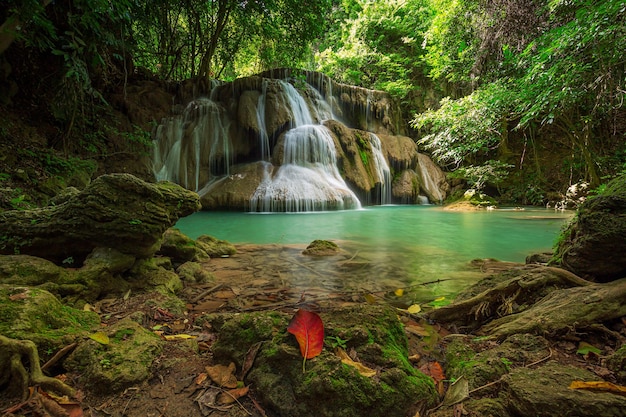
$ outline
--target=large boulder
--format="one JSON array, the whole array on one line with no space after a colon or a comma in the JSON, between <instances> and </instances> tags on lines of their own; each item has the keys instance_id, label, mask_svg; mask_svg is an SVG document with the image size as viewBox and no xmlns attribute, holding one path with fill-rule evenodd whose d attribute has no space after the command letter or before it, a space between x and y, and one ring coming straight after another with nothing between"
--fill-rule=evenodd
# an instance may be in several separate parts
<instances>
[{"instance_id":1,"label":"large boulder","mask_svg":"<svg viewBox=\"0 0 626 417\"><path fill-rule=\"evenodd\" d=\"M577 215L562 233L556 250L553 262L565 268L586 279L604 282L620 278L626 277L626 175L622 175L608 183L606 189L601 194L589 198L579 207Z\"/></svg>"},{"instance_id":2,"label":"large boulder","mask_svg":"<svg viewBox=\"0 0 626 417\"><path fill-rule=\"evenodd\" d=\"M70 197L61 204L35 210L9 211L0 214L0 254L27 254L51 260L57 263L78 263L97 247L114 248L120 252L142 258L150 257L159 249L164 232L179 219L200 209L199 196L195 193L170 182L149 183L129 174L112 174L100 176L81 192Z\"/></svg>"},{"instance_id":3,"label":"large boulder","mask_svg":"<svg viewBox=\"0 0 626 417\"><path fill-rule=\"evenodd\" d=\"M240 370L246 363L253 364L243 381L255 388L257 397L268 411L281 416L326 416L330 417L415 415L416 408L427 409L436 402L437 395L432 379L414 368L408 360L407 338L396 312L393 308L364 305L333 310L321 314L327 342L321 354L304 362L294 337L286 331L290 316L274 311L233 315L232 318L204 316L220 333L212 349L216 359L225 363L233 362ZM342 345L355 361L374 373L365 375L366 368L357 368L354 362L344 361L337 354L337 348ZM258 349L255 358L250 360L255 345Z\"/></svg>"}]
</instances>

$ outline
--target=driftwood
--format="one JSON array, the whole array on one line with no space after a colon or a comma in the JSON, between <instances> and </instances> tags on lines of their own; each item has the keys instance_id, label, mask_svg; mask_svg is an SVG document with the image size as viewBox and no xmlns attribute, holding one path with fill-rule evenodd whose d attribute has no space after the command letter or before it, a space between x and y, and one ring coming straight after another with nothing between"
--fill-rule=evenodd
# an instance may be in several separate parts
<instances>
[{"instance_id":1,"label":"driftwood","mask_svg":"<svg viewBox=\"0 0 626 417\"><path fill-rule=\"evenodd\" d=\"M79 261L85 257L96 247L114 248L120 252L138 257L149 257L158 250L165 230L175 224L177 220L200 209L199 198L197 194L172 183L164 182L155 184L146 182L128 174L112 174L98 177L84 190L73 195L60 204L33 210L9 211L0 214L0 254L26 254L45 258L58 263L62 262Z\"/></svg>"}]
</instances>

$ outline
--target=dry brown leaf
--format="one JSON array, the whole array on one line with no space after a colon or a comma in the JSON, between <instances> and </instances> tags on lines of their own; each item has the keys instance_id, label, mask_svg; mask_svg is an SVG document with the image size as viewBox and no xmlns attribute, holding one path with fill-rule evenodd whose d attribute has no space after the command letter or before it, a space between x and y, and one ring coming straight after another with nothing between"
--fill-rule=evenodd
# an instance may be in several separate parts
<instances>
[{"instance_id":1,"label":"dry brown leaf","mask_svg":"<svg viewBox=\"0 0 626 417\"><path fill-rule=\"evenodd\" d=\"M195 382L198 385L202 384L207 378L209 376L205 373L201 373L196 377Z\"/></svg>"},{"instance_id":2,"label":"dry brown leaf","mask_svg":"<svg viewBox=\"0 0 626 417\"><path fill-rule=\"evenodd\" d=\"M234 374L236 369L235 365L232 361L228 366L222 365L209 366L205 368L210 378L217 384L224 387L229 388L236 388L238 384L237 379Z\"/></svg>"},{"instance_id":3,"label":"dry brown leaf","mask_svg":"<svg viewBox=\"0 0 626 417\"><path fill-rule=\"evenodd\" d=\"M376 371L366 366L359 362L355 362L342 348L336 348L336 354L341 360L344 364L355 367L361 376L370 377L376 375Z\"/></svg>"},{"instance_id":4,"label":"dry brown leaf","mask_svg":"<svg viewBox=\"0 0 626 417\"><path fill-rule=\"evenodd\" d=\"M242 397L248 394L249 388L248 386L234 389L228 391L220 393L217 398L217 403L224 405L232 404L241 397Z\"/></svg>"},{"instance_id":5,"label":"dry brown leaf","mask_svg":"<svg viewBox=\"0 0 626 417\"><path fill-rule=\"evenodd\" d=\"M626 386L617 385L609 382L603 381L592 381L588 382L582 381L574 381L570 384L569 388L574 389L583 389L595 391L609 392L615 394L619 395L626 396Z\"/></svg>"}]
</instances>

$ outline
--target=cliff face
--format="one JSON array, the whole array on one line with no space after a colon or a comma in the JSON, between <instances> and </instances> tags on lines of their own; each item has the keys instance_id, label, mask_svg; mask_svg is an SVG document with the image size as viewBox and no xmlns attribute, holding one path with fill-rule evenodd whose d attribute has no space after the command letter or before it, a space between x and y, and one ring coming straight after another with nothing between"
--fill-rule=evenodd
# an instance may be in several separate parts
<instances>
[{"instance_id":1,"label":"cliff face","mask_svg":"<svg viewBox=\"0 0 626 417\"><path fill-rule=\"evenodd\" d=\"M176 108L172 116L164 118L156 130L153 163L156 178L170 180L201 194L203 209L221 209L263 211L302 211L356 208L362 205L419 202L419 196L427 196L431 202L439 203L446 193L446 185L443 177L425 155L419 157L414 141L406 136L399 109L386 93L339 84L318 73L280 69L222 84L216 84L203 90L181 89L178 96L188 103Z\"/></svg>"}]
</instances>

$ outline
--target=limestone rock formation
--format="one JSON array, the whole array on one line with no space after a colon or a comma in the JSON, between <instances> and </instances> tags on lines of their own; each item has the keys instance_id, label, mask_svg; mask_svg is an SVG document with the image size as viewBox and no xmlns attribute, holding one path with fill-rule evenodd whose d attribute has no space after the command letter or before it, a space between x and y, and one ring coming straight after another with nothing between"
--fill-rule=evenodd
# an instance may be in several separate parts
<instances>
[{"instance_id":1,"label":"limestone rock formation","mask_svg":"<svg viewBox=\"0 0 626 417\"><path fill-rule=\"evenodd\" d=\"M447 194L446 176L427 156L418 154L416 142L407 136L397 103L386 93L337 83L320 73L279 69L217 85L200 96L187 97L184 107L162 122L156 131L153 164L157 180L169 180L200 193L204 210L295 211L357 208L363 205L402 203L414 204L426 196L434 203L440 203ZM411 175L411 187L404 181L392 191L393 180L407 175Z\"/></svg>"},{"instance_id":2,"label":"limestone rock formation","mask_svg":"<svg viewBox=\"0 0 626 417\"><path fill-rule=\"evenodd\" d=\"M555 252L555 263L587 279L603 282L626 277L626 176L624 175L611 181L600 195L588 198L578 209L578 214L561 235L561 239Z\"/></svg>"},{"instance_id":3,"label":"limestone rock formation","mask_svg":"<svg viewBox=\"0 0 626 417\"><path fill-rule=\"evenodd\" d=\"M144 258L151 256L159 249L164 232L180 218L199 210L200 204L197 194L172 183L164 182L155 184L146 182L128 174L113 174L100 176L81 192L68 198L64 203L35 210L10 211L0 214L0 254L26 254L40 257L59 263L79 263L96 247L113 248L122 253Z\"/></svg>"}]
</instances>

